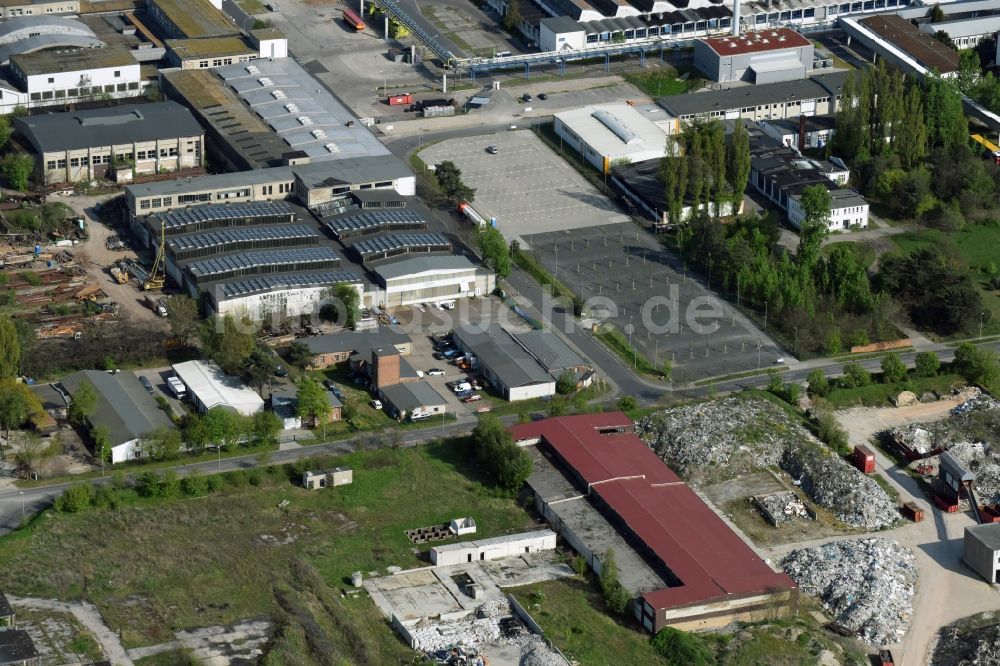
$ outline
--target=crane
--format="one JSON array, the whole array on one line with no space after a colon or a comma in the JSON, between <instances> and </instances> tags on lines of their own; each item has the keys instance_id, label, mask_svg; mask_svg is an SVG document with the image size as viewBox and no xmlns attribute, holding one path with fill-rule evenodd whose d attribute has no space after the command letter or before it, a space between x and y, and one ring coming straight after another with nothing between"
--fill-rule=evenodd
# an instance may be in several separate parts
<instances>
[{"instance_id":1,"label":"crane","mask_svg":"<svg viewBox=\"0 0 1000 666\"><path fill-rule=\"evenodd\" d=\"M161 219L160 228L160 240L154 262L149 274L143 285L143 290L147 291L153 289L162 289L165 284L165 270L163 265L165 261L164 255L165 251L165 222Z\"/></svg>"}]
</instances>

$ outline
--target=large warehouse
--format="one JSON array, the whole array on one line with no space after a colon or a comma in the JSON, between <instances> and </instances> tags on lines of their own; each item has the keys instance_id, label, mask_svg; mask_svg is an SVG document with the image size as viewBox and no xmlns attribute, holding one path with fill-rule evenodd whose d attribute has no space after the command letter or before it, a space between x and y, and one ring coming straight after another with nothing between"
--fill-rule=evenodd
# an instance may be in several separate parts
<instances>
[{"instance_id":1,"label":"large warehouse","mask_svg":"<svg viewBox=\"0 0 1000 666\"><path fill-rule=\"evenodd\" d=\"M737 36L714 37L697 40L694 44L694 65L712 81L721 82L744 81L761 84L781 82L804 78L812 67L814 50L813 43L789 27L744 33Z\"/></svg>"},{"instance_id":2,"label":"large warehouse","mask_svg":"<svg viewBox=\"0 0 1000 666\"><path fill-rule=\"evenodd\" d=\"M583 107L555 114L554 129L563 141L581 154L585 161L604 173L609 173L614 164L625 162L636 162L663 157L667 150L667 137L679 131L678 123L656 106L645 108L641 111L628 104L608 104Z\"/></svg>"},{"instance_id":3,"label":"large warehouse","mask_svg":"<svg viewBox=\"0 0 1000 666\"><path fill-rule=\"evenodd\" d=\"M614 529L627 544L616 555L621 581L628 590L632 569L649 567L650 576L658 576L661 582L656 590L629 589L638 596L632 610L645 629L654 634L667 625L687 631L720 628L736 621L755 621L787 615L796 594L794 582L785 574L773 571L749 546L634 434L632 422L622 412L551 418L511 428L516 444L536 448L545 455L536 457L536 470L528 482L536 496L536 507L588 561L601 568L592 540L601 530ZM591 527L574 530L574 519L560 520L573 506L590 507ZM554 497L549 490L561 484L564 490ZM636 558L636 568L624 563Z\"/></svg>"}]
</instances>

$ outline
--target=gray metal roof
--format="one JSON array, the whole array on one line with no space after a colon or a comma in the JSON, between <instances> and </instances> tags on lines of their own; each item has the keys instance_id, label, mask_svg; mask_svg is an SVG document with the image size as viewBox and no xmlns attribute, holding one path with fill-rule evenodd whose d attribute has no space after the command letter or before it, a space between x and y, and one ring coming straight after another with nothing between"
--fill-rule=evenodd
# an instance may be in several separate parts
<instances>
[{"instance_id":1,"label":"gray metal roof","mask_svg":"<svg viewBox=\"0 0 1000 666\"><path fill-rule=\"evenodd\" d=\"M983 524L966 527L966 532L971 534L988 548L995 551L1000 551L1000 524L994 523Z\"/></svg>"},{"instance_id":2,"label":"gray metal roof","mask_svg":"<svg viewBox=\"0 0 1000 666\"><path fill-rule=\"evenodd\" d=\"M411 412L419 408L435 406L439 407L447 404L446 399L425 381L414 381L395 384L380 388L380 392L387 401L400 412Z\"/></svg>"},{"instance_id":3,"label":"gray metal roof","mask_svg":"<svg viewBox=\"0 0 1000 666\"><path fill-rule=\"evenodd\" d=\"M7 64L12 56L33 53L45 49L49 49L57 47L70 48L97 48L102 46L104 42L93 36L59 33L61 34L48 34L34 35L0 47L0 64Z\"/></svg>"},{"instance_id":4,"label":"gray metal roof","mask_svg":"<svg viewBox=\"0 0 1000 666\"><path fill-rule=\"evenodd\" d=\"M364 349L410 343L409 336L390 327L383 326L371 331L343 331L332 334L302 338L301 342L305 343L313 354L342 352L349 353Z\"/></svg>"},{"instance_id":5,"label":"gray metal roof","mask_svg":"<svg viewBox=\"0 0 1000 666\"><path fill-rule=\"evenodd\" d=\"M657 104L676 117L724 111L784 102L804 100L813 100L838 94L850 72L836 72L827 74L814 76L799 80L766 84L738 86L727 89L662 97L658 99Z\"/></svg>"},{"instance_id":6,"label":"gray metal roof","mask_svg":"<svg viewBox=\"0 0 1000 666\"><path fill-rule=\"evenodd\" d=\"M281 166L240 172L217 174L210 174L194 177L171 179L127 186L126 189L133 197L140 198L151 196L177 195L181 194L247 186L282 181L294 181L294 175L291 167Z\"/></svg>"},{"instance_id":7,"label":"gray metal roof","mask_svg":"<svg viewBox=\"0 0 1000 666\"><path fill-rule=\"evenodd\" d=\"M532 330L519 333L511 332L511 336L539 361L544 368L554 376L558 376L563 370L589 365L560 338L550 330Z\"/></svg>"},{"instance_id":8,"label":"gray metal roof","mask_svg":"<svg viewBox=\"0 0 1000 666\"><path fill-rule=\"evenodd\" d=\"M352 244L351 248L355 251L364 259L377 255L392 253L402 253L416 250L425 251L447 251L451 249L451 243L444 235L437 233L403 234L401 233L360 240Z\"/></svg>"},{"instance_id":9,"label":"gray metal roof","mask_svg":"<svg viewBox=\"0 0 1000 666\"><path fill-rule=\"evenodd\" d=\"M378 210L357 212L325 220L325 224L338 238L342 235L361 235L401 228L412 229L427 227L427 221L423 215L413 210Z\"/></svg>"},{"instance_id":10,"label":"gray metal roof","mask_svg":"<svg viewBox=\"0 0 1000 666\"><path fill-rule=\"evenodd\" d=\"M203 129L191 113L184 107L176 102L168 101L158 103L120 106L88 110L20 117L15 119L15 128L20 132L41 152L50 152L183 137L202 136Z\"/></svg>"},{"instance_id":11,"label":"gray metal roof","mask_svg":"<svg viewBox=\"0 0 1000 666\"><path fill-rule=\"evenodd\" d=\"M431 271L447 271L451 272L476 269L475 265L463 256L447 255L445 256L434 256L410 258L375 267L373 271L384 281L395 279L410 275L414 275Z\"/></svg>"},{"instance_id":12,"label":"gray metal roof","mask_svg":"<svg viewBox=\"0 0 1000 666\"><path fill-rule=\"evenodd\" d=\"M78 19L62 16L23 16L10 18L0 22L0 44L10 44L26 38L30 35L41 34L71 34L94 37L95 35L92 29Z\"/></svg>"},{"instance_id":13,"label":"gray metal roof","mask_svg":"<svg viewBox=\"0 0 1000 666\"><path fill-rule=\"evenodd\" d=\"M460 341L462 345L478 358L479 363L483 364L509 388L514 388L527 385L552 382L553 378L543 367L514 340L509 332L499 326L494 325L485 330L473 325L463 325L455 329L453 333Z\"/></svg>"},{"instance_id":14,"label":"gray metal roof","mask_svg":"<svg viewBox=\"0 0 1000 666\"><path fill-rule=\"evenodd\" d=\"M295 215L297 210L285 201L260 201L225 204L208 204L176 209L150 216L152 226L156 228L161 220L167 231L181 230L185 227L212 221L249 219Z\"/></svg>"},{"instance_id":15,"label":"gray metal roof","mask_svg":"<svg viewBox=\"0 0 1000 666\"><path fill-rule=\"evenodd\" d=\"M938 23L929 23L920 28L932 36L939 31L944 31L953 39L992 34L1000 31L1000 15L980 16L973 18L958 20L948 20ZM948 9L961 9L961 4L948 7Z\"/></svg>"},{"instance_id":16,"label":"gray metal roof","mask_svg":"<svg viewBox=\"0 0 1000 666\"><path fill-rule=\"evenodd\" d=\"M271 60L263 59L247 63L218 68L216 72L237 95L294 150L301 150L315 159L336 160L352 157L390 154L388 149L361 123L356 115L342 104L316 79L291 58L279 58Z\"/></svg>"},{"instance_id":17,"label":"gray metal roof","mask_svg":"<svg viewBox=\"0 0 1000 666\"><path fill-rule=\"evenodd\" d=\"M336 160L319 161L292 167L295 174L307 188L311 189L346 184L361 184L379 182L388 182L401 178L414 176L408 167L397 156L390 154L349 157Z\"/></svg>"},{"instance_id":18,"label":"gray metal roof","mask_svg":"<svg viewBox=\"0 0 1000 666\"><path fill-rule=\"evenodd\" d=\"M195 279L204 278L235 271L257 269L271 266L278 267L288 266L290 271L292 265L318 264L325 263L339 265L341 257L330 247L306 247L258 251L217 257L188 263L186 269Z\"/></svg>"},{"instance_id":19,"label":"gray metal roof","mask_svg":"<svg viewBox=\"0 0 1000 666\"><path fill-rule=\"evenodd\" d=\"M167 243L168 247L175 252L183 252L189 250L214 248L234 243L260 242L299 239L304 244L308 243L310 239L319 239L319 233L312 227L305 225L281 225L264 227L230 227L206 232L168 238Z\"/></svg>"},{"instance_id":20,"label":"gray metal roof","mask_svg":"<svg viewBox=\"0 0 1000 666\"><path fill-rule=\"evenodd\" d=\"M61 383L72 396L86 380L92 385L98 398L95 411L88 419L93 426L103 426L108 428L110 446L117 446L148 434L160 426L173 427L172 422L143 388L136 376L131 373L123 372L116 374L93 370L84 370L62 378Z\"/></svg>"},{"instance_id":21,"label":"gray metal roof","mask_svg":"<svg viewBox=\"0 0 1000 666\"><path fill-rule=\"evenodd\" d=\"M340 284L361 282L356 273L336 271L333 272L303 273L253 276L219 284L213 294L217 302L257 294L280 290L313 287L331 286Z\"/></svg>"}]
</instances>

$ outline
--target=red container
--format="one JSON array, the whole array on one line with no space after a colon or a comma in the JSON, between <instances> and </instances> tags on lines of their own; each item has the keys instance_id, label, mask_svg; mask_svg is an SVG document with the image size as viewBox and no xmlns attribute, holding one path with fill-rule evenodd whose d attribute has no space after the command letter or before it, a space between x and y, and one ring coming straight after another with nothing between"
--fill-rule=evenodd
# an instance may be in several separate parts
<instances>
[{"instance_id":1,"label":"red container","mask_svg":"<svg viewBox=\"0 0 1000 666\"><path fill-rule=\"evenodd\" d=\"M935 494L934 500L935 504L942 510L948 513L956 513L958 510L958 503L953 504L949 504L947 500Z\"/></svg>"},{"instance_id":2,"label":"red container","mask_svg":"<svg viewBox=\"0 0 1000 666\"><path fill-rule=\"evenodd\" d=\"M870 474L875 472L875 457L873 452L868 447L861 445L856 446L852 455L852 462L859 470L866 474Z\"/></svg>"},{"instance_id":3,"label":"red container","mask_svg":"<svg viewBox=\"0 0 1000 666\"><path fill-rule=\"evenodd\" d=\"M387 101L389 106L404 105L408 105L412 103L412 95L409 93L404 93L406 94L392 95L388 96Z\"/></svg>"},{"instance_id":4,"label":"red container","mask_svg":"<svg viewBox=\"0 0 1000 666\"><path fill-rule=\"evenodd\" d=\"M903 504L902 511L905 516L914 522L921 522L924 518L924 512L915 502L907 502Z\"/></svg>"}]
</instances>

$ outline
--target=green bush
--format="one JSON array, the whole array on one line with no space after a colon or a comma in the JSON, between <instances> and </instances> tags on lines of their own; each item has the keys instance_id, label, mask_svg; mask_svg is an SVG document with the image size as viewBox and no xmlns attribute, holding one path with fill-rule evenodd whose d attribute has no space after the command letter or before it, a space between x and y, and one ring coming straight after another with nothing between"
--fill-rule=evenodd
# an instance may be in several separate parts
<instances>
[{"instance_id":1,"label":"green bush","mask_svg":"<svg viewBox=\"0 0 1000 666\"><path fill-rule=\"evenodd\" d=\"M71 486L61 495L54 501L54 506L57 511L64 513L76 513L85 510L91 506L93 495L93 487L88 484L80 484Z\"/></svg>"},{"instance_id":2,"label":"green bush","mask_svg":"<svg viewBox=\"0 0 1000 666\"><path fill-rule=\"evenodd\" d=\"M807 377L808 387L808 393L812 396L825 396L829 390L829 382L822 369L817 369L811 370Z\"/></svg>"},{"instance_id":3,"label":"green bush","mask_svg":"<svg viewBox=\"0 0 1000 666\"><path fill-rule=\"evenodd\" d=\"M823 410L816 413L817 436L833 450L842 455L850 453L850 448L848 435L831 411Z\"/></svg>"},{"instance_id":4,"label":"green bush","mask_svg":"<svg viewBox=\"0 0 1000 666\"><path fill-rule=\"evenodd\" d=\"M858 363L848 363L843 366L843 371L844 375L841 379L841 385L845 388L856 388L871 385L871 374Z\"/></svg>"},{"instance_id":5,"label":"green bush","mask_svg":"<svg viewBox=\"0 0 1000 666\"><path fill-rule=\"evenodd\" d=\"M651 644L655 651L661 655L669 666L709 666L715 663L712 653L698 636L669 627L665 627L656 634L651 640Z\"/></svg>"},{"instance_id":6,"label":"green bush","mask_svg":"<svg viewBox=\"0 0 1000 666\"><path fill-rule=\"evenodd\" d=\"M206 493L215 493L221 491L224 485L223 480L219 475L211 475L206 477Z\"/></svg>"},{"instance_id":7,"label":"green bush","mask_svg":"<svg viewBox=\"0 0 1000 666\"><path fill-rule=\"evenodd\" d=\"M916 355L915 362L915 374L919 377L928 378L937 376L940 369L940 361L935 352L921 352Z\"/></svg>"},{"instance_id":8,"label":"green bush","mask_svg":"<svg viewBox=\"0 0 1000 666\"><path fill-rule=\"evenodd\" d=\"M618 409L623 412L630 412L635 410L638 405L636 398L630 395L624 395L617 402Z\"/></svg>"},{"instance_id":9,"label":"green bush","mask_svg":"<svg viewBox=\"0 0 1000 666\"><path fill-rule=\"evenodd\" d=\"M197 473L193 473L181 480L181 489L184 495L191 497L197 497L205 495L208 490L208 479Z\"/></svg>"}]
</instances>

